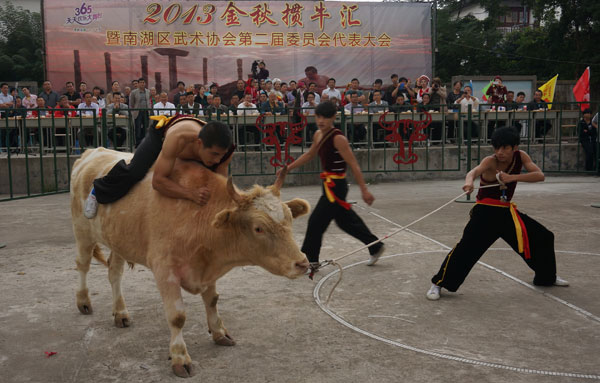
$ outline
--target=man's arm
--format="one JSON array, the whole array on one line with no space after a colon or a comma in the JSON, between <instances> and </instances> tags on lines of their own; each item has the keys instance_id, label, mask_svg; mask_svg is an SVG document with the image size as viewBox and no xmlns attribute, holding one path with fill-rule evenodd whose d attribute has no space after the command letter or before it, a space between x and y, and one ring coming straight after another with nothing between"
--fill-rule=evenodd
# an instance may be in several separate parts
<instances>
[{"instance_id":1,"label":"man's arm","mask_svg":"<svg viewBox=\"0 0 600 383\"><path fill-rule=\"evenodd\" d=\"M524 182L542 182L545 178L544 174L538 166L533 162L528 154L523 151L520 151L521 160L523 164L523 167L527 170L527 174L517 174L513 175L502 172L500 172L500 180L505 183L513 182L517 181Z\"/></svg>"},{"instance_id":2,"label":"man's arm","mask_svg":"<svg viewBox=\"0 0 600 383\"><path fill-rule=\"evenodd\" d=\"M297 159L287 166L288 171L290 172L294 169L302 166L310 161L317 155L320 141L322 137L322 133L319 129L313 136L313 142L309 150L304 153Z\"/></svg>"},{"instance_id":3,"label":"man's arm","mask_svg":"<svg viewBox=\"0 0 600 383\"><path fill-rule=\"evenodd\" d=\"M494 161L493 157L485 157L480 164L467 173L465 179L465 183L462 189L469 194L473 193L474 187L474 180L479 177L487 170L490 169Z\"/></svg>"},{"instance_id":4,"label":"man's arm","mask_svg":"<svg viewBox=\"0 0 600 383\"><path fill-rule=\"evenodd\" d=\"M171 174L177 158L177 151L178 145L176 137L170 136L165 139L163 146L155 165L153 174L152 185L155 190L164 195L171 198L188 199L200 205L204 205L208 201L210 194L207 188L202 188L195 190L185 188L169 178Z\"/></svg>"},{"instance_id":5,"label":"man's arm","mask_svg":"<svg viewBox=\"0 0 600 383\"><path fill-rule=\"evenodd\" d=\"M365 202L369 205L373 203L375 199L373 195L369 192L364 180L362 173L358 165L358 163L350 148L350 146L346 137L342 135L338 135L334 137L334 146L339 152L339 153L346 162L350 168L360 188L362 197Z\"/></svg>"}]
</instances>

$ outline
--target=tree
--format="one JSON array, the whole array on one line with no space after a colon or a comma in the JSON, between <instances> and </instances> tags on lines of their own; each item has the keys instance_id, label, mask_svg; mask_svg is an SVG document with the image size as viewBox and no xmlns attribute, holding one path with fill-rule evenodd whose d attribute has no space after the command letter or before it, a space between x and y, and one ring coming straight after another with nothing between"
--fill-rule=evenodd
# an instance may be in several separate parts
<instances>
[{"instance_id":1,"label":"tree","mask_svg":"<svg viewBox=\"0 0 600 383\"><path fill-rule=\"evenodd\" d=\"M42 37L43 32L40 13L25 10L21 7L15 7L10 1L6 1L3 6L0 3L0 73L3 73L4 80L19 81L27 80L43 82Z\"/></svg>"},{"instance_id":2,"label":"tree","mask_svg":"<svg viewBox=\"0 0 600 383\"><path fill-rule=\"evenodd\" d=\"M600 34L600 3L596 0L523 0L523 4L529 6L536 21L535 25L502 36L497 29L499 17L507 10L500 1L490 0L440 0L439 5L437 30L438 54L436 62L436 73L448 82L453 74L503 74L507 75L534 74L541 79L548 79L559 73L561 79L576 80L589 65L592 71L591 92L593 100L600 99L600 52L597 48L597 39ZM488 17L481 21L462 13L466 5L478 2L488 13Z\"/></svg>"}]
</instances>

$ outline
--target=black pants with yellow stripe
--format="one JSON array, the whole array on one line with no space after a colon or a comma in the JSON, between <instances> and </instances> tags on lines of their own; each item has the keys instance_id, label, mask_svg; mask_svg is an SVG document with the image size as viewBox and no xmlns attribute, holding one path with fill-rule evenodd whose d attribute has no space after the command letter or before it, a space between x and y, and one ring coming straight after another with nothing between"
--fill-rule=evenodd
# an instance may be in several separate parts
<instances>
[{"instance_id":1,"label":"black pants with yellow stripe","mask_svg":"<svg viewBox=\"0 0 600 383\"><path fill-rule=\"evenodd\" d=\"M323 194L310 216L304 241L301 251L304 252L310 262L319 262L319 256L323 235L332 220L335 220L336 223L342 230L366 244L370 243L378 239L368 228L363 221L352 209L348 210L344 208L335 202L330 202L327 198L323 189ZM348 185L346 179L335 179L335 185L332 189L333 193L342 200L345 200L348 192ZM377 253L383 245L381 242L368 247L370 255Z\"/></svg>"},{"instance_id":2,"label":"black pants with yellow stripe","mask_svg":"<svg viewBox=\"0 0 600 383\"><path fill-rule=\"evenodd\" d=\"M554 284L556 277L556 268L554 248L554 234L536 221L523 213L519 212L527 231L531 255L530 259L525 259L524 254L518 252L518 245L515 227L509 208L483 205L475 205L471 211L471 218L464 230L462 239L446 257L437 274L433 276L432 283L445 288L453 292L457 291L473 267L489 247L499 238L503 239L523 258L526 263L536 274L533 281L534 285L548 286Z\"/></svg>"}]
</instances>

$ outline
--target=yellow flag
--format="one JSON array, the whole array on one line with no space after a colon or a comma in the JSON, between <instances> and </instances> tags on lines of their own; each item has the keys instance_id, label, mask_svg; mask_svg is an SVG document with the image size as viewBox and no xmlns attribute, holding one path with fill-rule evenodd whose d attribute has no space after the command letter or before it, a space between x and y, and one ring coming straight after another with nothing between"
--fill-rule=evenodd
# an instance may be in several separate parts
<instances>
[{"instance_id":1,"label":"yellow flag","mask_svg":"<svg viewBox=\"0 0 600 383\"><path fill-rule=\"evenodd\" d=\"M557 79L558 78L558 74L555 76L547 82L540 87L538 89L543 92L542 93L542 100L548 103L548 109L552 109L552 102L554 97Z\"/></svg>"}]
</instances>

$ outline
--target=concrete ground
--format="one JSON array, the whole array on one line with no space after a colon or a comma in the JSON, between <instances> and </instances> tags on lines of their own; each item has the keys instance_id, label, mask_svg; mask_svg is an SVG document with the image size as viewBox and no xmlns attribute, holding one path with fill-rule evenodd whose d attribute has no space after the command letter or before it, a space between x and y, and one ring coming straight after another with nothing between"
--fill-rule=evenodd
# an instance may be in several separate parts
<instances>
[{"instance_id":1,"label":"concrete ground","mask_svg":"<svg viewBox=\"0 0 600 383\"><path fill-rule=\"evenodd\" d=\"M323 304L338 276L332 266L325 268L312 280L286 280L255 267L236 268L218 282L220 317L238 343L235 347L214 346L208 334L201 297L184 294L188 318L183 333L197 370L192 382L559 382L600 381L600 309L598 273L600 260L600 210L588 206L600 202L600 177L549 177L545 183L518 185L515 201L521 209L554 231L559 275L572 283L568 288L529 289L533 272L500 240L481 259L487 266L477 265L457 293L445 293L437 303L426 300L424 295L448 248L459 240L472 204L455 203L410 228L415 232L402 232L386 241L389 256L371 268L359 263L346 269L328 307ZM69 196L65 194L0 203L0 242L8 245L0 251L0 382L159 382L180 380L172 374L168 357L169 336L161 301L150 271L140 266L125 272L122 287L134 325L124 329L114 327L111 314L111 292L105 267L94 263L88 278L94 312L90 317L81 315L74 304L79 275L75 269L75 245L70 222ZM406 225L460 194L461 180L376 184L369 187L377 199L372 208L365 208L356 187L351 188L350 199L360 201L355 208L375 234L383 236L396 228L375 214ZM360 245L332 224L324 239L321 259L335 258ZM319 186L285 188L282 198L303 197L314 206L320 194ZM303 216L294 223L296 240L301 243L308 218ZM367 260L365 250L341 261L344 266ZM313 296L316 286L319 299L323 311ZM45 350L58 353L46 358Z\"/></svg>"}]
</instances>

